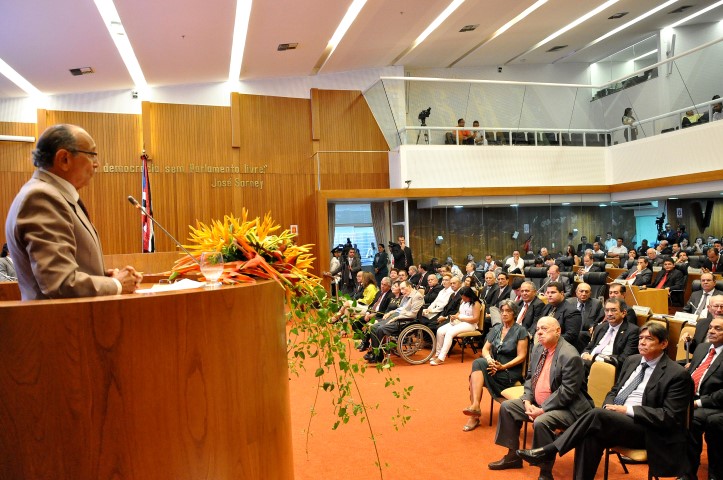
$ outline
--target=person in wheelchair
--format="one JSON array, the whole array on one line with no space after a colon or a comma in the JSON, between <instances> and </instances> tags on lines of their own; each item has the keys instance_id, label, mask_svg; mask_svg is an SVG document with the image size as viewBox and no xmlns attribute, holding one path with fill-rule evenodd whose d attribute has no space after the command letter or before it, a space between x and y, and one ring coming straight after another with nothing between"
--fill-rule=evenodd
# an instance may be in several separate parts
<instances>
[{"instance_id":1,"label":"person in wheelchair","mask_svg":"<svg viewBox=\"0 0 723 480\"><path fill-rule=\"evenodd\" d=\"M388 335L392 335L397 333L410 322L416 320L418 314L424 303L424 298L418 291L414 289L408 281L405 281L400 284L402 299L398 308L385 314L380 321L371 326L371 344L372 348L363 358L372 363L381 362L384 358L384 353L380 347L382 339Z\"/></svg>"},{"instance_id":2,"label":"person in wheelchair","mask_svg":"<svg viewBox=\"0 0 723 480\"><path fill-rule=\"evenodd\" d=\"M357 282L358 286L355 290L355 294L350 300L346 300L339 311L332 317L331 324L338 321L345 315L347 319L364 315L369 307L373 302L377 295L378 291L374 276L371 272L365 272L359 271L357 274Z\"/></svg>"}]
</instances>

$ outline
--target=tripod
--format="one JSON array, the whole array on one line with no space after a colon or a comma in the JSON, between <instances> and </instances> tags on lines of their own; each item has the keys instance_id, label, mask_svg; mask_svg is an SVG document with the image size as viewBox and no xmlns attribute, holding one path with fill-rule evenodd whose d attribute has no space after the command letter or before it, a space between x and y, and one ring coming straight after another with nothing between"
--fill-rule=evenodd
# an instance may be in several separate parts
<instances>
[{"instance_id":1,"label":"tripod","mask_svg":"<svg viewBox=\"0 0 723 480\"><path fill-rule=\"evenodd\" d=\"M424 143L428 145L429 145L429 135L427 131L425 130L423 134L424 136ZM423 131L420 129L417 136L416 144L419 144L420 139L420 135L421 137ZM421 119L421 127L426 127L426 124L425 119Z\"/></svg>"}]
</instances>

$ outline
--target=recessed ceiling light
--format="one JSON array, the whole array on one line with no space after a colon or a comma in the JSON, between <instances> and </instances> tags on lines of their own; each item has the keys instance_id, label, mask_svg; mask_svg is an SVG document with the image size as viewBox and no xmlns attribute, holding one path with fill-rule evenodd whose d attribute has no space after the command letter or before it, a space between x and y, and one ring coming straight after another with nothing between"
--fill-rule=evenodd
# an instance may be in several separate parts
<instances>
[{"instance_id":1,"label":"recessed ceiling light","mask_svg":"<svg viewBox=\"0 0 723 480\"><path fill-rule=\"evenodd\" d=\"M480 24L477 24L473 25L467 25L465 26L461 29L458 31L461 33L473 31L480 26L478 25Z\"/></svg>"},{"instance_id":2,"label":"recessed ceiling light","mask_svg":"<svg viewBox=\"0 0 723 480\"><path fill-rule=\"evenodd\" d=\"M610 20L618 19L623 17L627 15L630 12L619 12L607 18Z\"/></svg>"},{"instance_id":3,"label":"recessed ceiling light","mask_svg":"<svg viewBox=\"0 0 723 480\"><path fill-rule=\"evenodd\" d=\"M668 200L676 200L679 198L677 197L668 197Z\"/></svg>"},{"instance_id":4,"label":"recessed ceiling light","mask_svg":"<svg viewBox=\"0 0 723 480\"><path fill-rule=\"evenodd\" d=\"M568 206L572 203L568 202L564 202L560 205L564 206Z\"/></svg>"},{"instance_id":5,"label":"recessed ceiling light","mask_svg":"<svg viewBox=\"0 0 723 480\"><path fill-rule=\"evenodd\" d=\"M600 206L598 207L606 207L609 205L602 203L598 205Z\"/></svg>"},{"instance_id":6,"label":"recessed ceiling light","mask_svg":"<svg viewBox=\"0 0 723 480\"><path fill-rule=\"evenodd\" d=\"M463 206L461 205L455 205L454 208L463 208Z\"/></svg>"},{"instance_id":7,"label":"recessed ceiling light","mask_svg":"<svg viewBox=\"0 0 723 480\"><path fill-rule=\"evenodd\" d=\"M517 207L520 205L516 203L514 204L510 204L510 207Z\"/></svg>"}]
</instances>

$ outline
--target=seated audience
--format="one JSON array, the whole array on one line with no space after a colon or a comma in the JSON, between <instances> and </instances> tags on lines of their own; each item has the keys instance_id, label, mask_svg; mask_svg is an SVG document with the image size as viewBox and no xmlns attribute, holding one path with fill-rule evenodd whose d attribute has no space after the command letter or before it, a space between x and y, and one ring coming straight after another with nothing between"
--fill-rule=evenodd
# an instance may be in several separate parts
<instances>
[{"instance_id":1,"label":"seated audience","mask_svg":"<svg viewBox=\"0 0 723 480\"><path fill-rule=\"evenodd\" d=\"M689 260L688 255L686 251L681 251L678 255L674 265L678 266L681 265L685 265L686 270L688 268Z\"/></svg>"},{"instance_id":2,"label":"seated audience","mask_svg":"<svg viewBox=\"0 0 723 480\"><path fill-rule=\"evenodd\" d=\"M683 128L687 128L694 125L698 124L699 120L702 116L702 114L696 113L692 110L687 110L682 118L681 127Z\"/></svg>"},{"instance_id":3,"label":"seated audience","mask_svg":"<svg viewBox=\"0 0 723 480\"><path fill-rule=\"evenodd\" d=\"M510 299L513 292L510 284L509 283L509 276L504 272L500 272L497 276L497 289L496 296L492 299L492 304L487 306L498 306L501 301L506 299Z\"/></svg>"},{"instance_id":4,"label":"seated audience","mask_svg":"<svg viewBox=\"0 0 723 480\"><path fill-rule=\"evenodd\" d=\"M656 266L662 266L663 260L658 254L657 250L652 248L648 248L646 252L646 256L649 264L649 268L651 269Z\"/></svg>"},{"instance_id":5,"label":"seated audience","mask_svg":"<svg viewBox=\"0 0 723 480\"><path fill-rule=\"evenodd\" d=\"M704 242L702 237L696 237L694 244L691 247L691 254L696 255L701 255L703 254Z\"/></svg>"},{"instance_id":6,"label":"seated audience","mask_svg":"<svg viewBox=\"0 0 723 480\"><path fill-rule=\"evenodd\" d=\"M602 272L601 268L593 264L593 259L591 255L587 254L583 256L583 265L577 269L577 273L582 277L585 273L592 272Z\"/></svg>"},{"instance_id":7,"label":"seated audience","mask_svg":"<svg viewBox=\"0 0 723 480\"><path fill-rule=\"evenodd\" d=\"M624 240L621 236L616 239L616 245L609 249L608 248L607 256L613 258L623 258L628 253L628 249L623 244Z\"/></svg>"},{"instance_id":8,"label":"seated audience","mask_svg":"<svg viewBox=\"0 0 723 480\"><path fill-rule=\"evenodd\" d=\"M362 319L356 320L353 325L354 330L358 332L363 332L360 344L357 348L361 353L367 351L371 343L369 331L367 325L374 322L378 319L381 319L386 312L391 302L395 295L392 291L392 286L389 277L383 277L380 283L380 288L375 297L372 303L365 313ZM397 296L399 293L399 288L397 284Z\"/></svg>"},{"instance_id":9,"label":"seated audience","mask_svg":"<svg viewBox=\"0 0 723 480\"><path fill-rule=\"evenodd\" d=\"M545 295L547 299L547 304L543 310L543 316L551 317L555 318L560 327L562 335L569 344L581 351L583 346L579 343L579 337L582 321L580 311L573 305L565 301L562 284L558 282L554 281L547 284ZM533 328L537 327L533 325Z\"/></svg>"},{"instance_id":10,"label":"seated audience","mask_svg":"<svg viewBox=\"0 0 723 480\"><path fill-rule=\"evenodd\" d=\"M637 266L626 272L623 272L618 278L626 280L628 284L640 286L649 284L652 278L652 271L649 265L649 261L647 257L639 257L637 260Z\"/></svg>"},{"instance_id":11,"label":"seated audience","mask_svg":"<svg viewBox=\"0 0 723 480\"><path fill-rule=\"evenodd\" d=\"M636 250L631 248L628 252L627 259L623 262L621 258L620 267L629 270L636 267L638 254Z\"/></svg>"},{"instance_id":12,"label":"seated audience","mask_svg":"<svg viewBox=\"0 0 723 480\"><path fill-rule=\"evenodd\" d=\"M363 272L357 272L357 282L358 286L355 290L354 294L350 300L346 300L342 305L341 309L332 317L331 322L333 323L337 321L343 316L357 316L365 313L369 305L371 305L378 291L373 274L370 272ZM358 291L361 291L361 295L359 295Z\"/></svg>"},{"instance_id":13,"label":"seated audience","mask_svg":"<svg viewBox=\"0 0 723 480\"><path fill-rule=\"evenodd\" d=\"M460 333L473 331L478 328L481 312L481 304L475 292L469 287L462 287L459 292L461 298L458 313L450 315L448 323L438 328L436 334L437 340L436 352L429 365L436 366L444 364L447 354L452 345L455 336Z\"/></svg>"},{"instance_id":14,"label":"seated audience","mask_svg":"<svg viewBox=\"0 0 723 480\"><path fill-rule=\"evenodd\" d=\"M664 260L663 267L647 287L659 289L666 289L669 295L671 290L677 290L681 291L685 289L685 275L679 270L675 268L674 261L669 258Z\"/></svg>"},{"instance_id":15,"label":"seated audience","mask_svg":"<svg viewBox=\"0 0 723 480\"><path fill-rule=\"evenodd\" d=\"M470 431L478 426L481 413L480 403L483 395L483 387L486 387L493 399L502 402L501 391L523 381L523 366L528 350L528 332L524 327L515 322L519 307L510 300L505 300L500 306L502 322L492 328L486 338L481 357L473 362L469 382L471 404L463 410L464 414L471 417L463 428L463 431Z\"/></svg>"},{"instance_id":16,"label":"seated audience","mask_svg":"<svg viewBox=\"0 0 723 480\"><path fill-rule=\"evenodd\" d=\"M522 325L529 332L533 332L532 328L542 316L545 305L538 297L535 285L529 281L524 281L520 287L519 291L521 298L518 303L519 311L515 319L516 323Z\"/></svg>"},{"instance_id":17,"label":"seated audience","mask_svg":"<svg viewBox=\"0 0 723 480\"><path fill-rule=\"evenodd\" d=\"M687 304L683 308L684 313L693 313L700 316L704 316L709 303L714 295L723 295L723 292L716 289L716 283L714 275L711 272L701 273L700 279L701 289L692 293Z\"/></svg>"},{"instance_id":18,"label":"seated audience","mask_svg":"<svg viewBox=\"0 0 723 480\"><path fill-rule=\"evenodd\" d=\"M706 341L709 328L713 318L723 316L723 293L719 293L711 297L710 301L705 311L701 315L695 327L694 335L691 336L688 332L683 333L681 337L685 343L685 347L689 353L693 353L698 346Z\"/></svg>"},{"instance_id":19,"label":"seated audience","mask_svg":"<svg viewBox=\"0 0 723 480\"><path fill-rule=\"evenodd\" d=\"M451 280L452 278L451 274L445 274L442 279L442 290L439 291L435 298L427 307L422 309L423 323L427 324L424 319L432 320L436 324L437 317L441 314L448 302L451 296L455 293L455 289L453 289ZM434 278L433 282L436 282L436 276L433 276ZM432 331L436 331L435 327Z\"/></svg>"},{"instance_id":20,"label":"seated audience","mask_svg":"<svg viewBox=\"0 0 723 480\"><path fill-rule=\"evenodd\" d=\"M507 273L513 273L520 274L524 272L524 260L520 256L520 252L516 250L512 253L512 257L508 258L504 265L507 267Z\"/></svg>"},{"instance_id":21,"label":"seated audience","mask_svg":"<svg viewBox=\"0 0 723 480\"><path fill-rule=\"evenodd\" d=\"M577 255L582 256L587 249L592 249L593 245L589 243L587 237L585 236L581 236L581 242L577 247Z\"/></svg>"},{"instance_id":22,"label":"seated audience","mask_svg":"<svg viewBox=\"0 0 723 480\"><path fill-rule=\"evenodd\" d=\"M467 263L465 267L466 271L463 277L463 281L469 278L472 283L470 286L477 288L479 283L479 280L475 273L476 264L472 261Z\"/></svg>"},{"instance_id":23,"label":"seated audience","mask_svg":"<svg viewBox=\"0 0 723 480\"><path fill-rule=\"evenodd\" d=\"M572 285L569 278L560 274L560 269L558 265L554 265L548 268L548 277L546 281L542 285L548 285L552 282L559 282L562 286L562 290L565 297L570 297L572 293ZM541 287L540 291L544 290Z\"/></svg>"},{"instance_id":24,"label":"seated audience","mask_svg":"<svg viewBox=\"0 0 723 480\"><path fill-rule=\"evenodd\" d=\"M477 145L486 145L487 143L482 130L473 130L474 144ZM473 128L477 129L477 128L481 127L478 120L474 120L473 123Z\"/></svg>"},{"instance_id":25,"label":"seated audience","mask_svg":"<svg viewBox=\"0 0 723 480\"><path fill-rule=\"evenodd\" d=\"M418 270L417 266L413 265L410 265L408 269L408 275L410 284L416 288L418 285L421 279L421 275Z\"/></svg>"},{"instance_id":26,"label":"seated audience","mask_svg":"<svg viewBox=\"0 0 723 480\"><path fill-rule=\"evenodd\" d=\"M450 285L452 292L446 304L440 313L436 317L432 316L430 320L423 316L421 322L430 328L435 334L439 327L445 324L449 321L450 317L458 312L461 301L460 288L461 290L461 282L457 277L453 277L449 272L444 275L450 277Z\"/></svg>"},{"instance_id":27,"label":"seated audience","mask_svg":"<svg viewBox=\"0 0 723 480\"><path fill-rule=\"evenodd\" d=\"M691 362L686 368L692 377L694 385L694 402L693 419L689 431L688 454L690 465L690 470L684 478L688 480L697 480L697 473L703 446L703 433L707 431L709 418L723 414L723 372L721 352L723 351L723 317L716 317L711 321L707 334L707 343L700 344L696 349ZM713 478L714 472L721 472L721 452L713 449L716 442L710 443L710 436L706 434L708 445L709 478Z\"/></svg>"},{"instance_id":28,"label":"seated audience","mask_svg":"<svg viewBox=\"0 0 723 480\"><path fill-rule=\"evenodd\" d=\"M640 246L637 250L638 256L645 256L649 247L649 244L647 239L643 239Z\"/></svg>"},{"instance_id":29,"label":"seated audience","mask_svg":"<svg viewBox=\"0 0 723 480\"><path fill-rule=\"evenodd\" d=\"M596 242L593 243L593 256L594 258L604 260L605 256L605 252L601 247L600 243L596 241Z\"/></svg>"},{"instance_id":30,"label":"seated audience","mask_svg":"<svg viewBox=\"0 0 723 480\"><path fill-rule=\"evenodd\" d=\"M624 308L626 311L626 318L628 322L637 326L637 316L633 308L628 308L625 302L625 294L627 289L626 286L618 283L611 283L608 287L608 292L609 298L615 298L619 299L623 302Z\"/></svg>"},{"instance_id":31,"label":"seated audience","mask_svg":"<svg viewBox=\"0 0 723 480\"><path fill-rule=\"evenodd\" d=\"M703 261L702 266L702 271L706 272L719 273L717 274L723 273L723 255L720 254L719 248L715 247L710 247L706 252L706 257Z\"/></svg>"},{"instance_id":32,"label":"seated audience","mask_svg":"<svg viewBox=\"0 0 723 480\"><path fill-rule=\"evenodd\" d=\"M423 304L423 296L411 286L408 281L400 282L401 293L403 297L399 307L392 311L385 313L381 320L374 324L371 329L371 344L373 348L365 355L364 359L372 363L381 362L384 357L383 353L380 348L381 341L385 336L399 333L404 326L416 319L418 313Z\"/></svg>"},{"instance_id":33,"label":"seated audience","mask_svg":"<svg viewBox=\"0 0 723 480\"><path fill-rule=\"evenodd\" d=\"M618 298L610 298L605 302L604 313L605 322L601 322L595 326L590 340L581 356L586 365L588 373L592 361L602 361L613 364L618 368L622 365L627 357L638 352L638 341L639 329L637 325L626 322L627 307L624 301Z\"/></svg>"},{"instance_id":34,"label":"seated audience","mask_svg":"<svg viewBox=\"0 0 723 480\"><path fill-rule=\"evenodd\" d=\"M442 285L438 284L438 280L436 276L430 276L428 279L428 286L425 288L418 288L419 293L424 296L424 308L432 304L440 293L445 287Z\"/></svg>"},{"instance_id":35,"label":"seated audience","mask_svg":"<svg viewBox=\"0 0 723 480\"><path fill-rule=\"evenodd\" d=\"M603 320L604 316L603 306L599 300L591 297L591 286L586 283L580 283L576 289L576 297L566 300L571 304L580 312L582 322L579 337L579 345L583 347L589 343L591 336L592 329Z\"/></svg>"},{"instance_id":36,"label":"seated audience","mask_svg":"<svg viewBox=\"0 0 723 480\"><path fill-rule=\"evenodd\" d=\"M565 256L567 256L574 259L574 265L580 265L581 261L581 256L577 253L572 245L568 245L566 251Z\"/></svg>"},{"instance_id":37,"label":"seated audience","mask_svg":"<svg viewBox=\"0 0 723 480\"><path fill-rule=\"evenodd\" d=\"M690 471L689 463L685 455L681 455L687 448L686 415L691 399L693 381L686 371L667 356L668 334L666 328L658 323L648 322L641 328L639 336L639 355L630 355L624 363L618 380L607 396L603 407L591 410L581 416L558 437L543 445L534 445L532 450L518 450L517 454L530 464L543 464L553 461L558 453L562 456L575 448L574 478L580 480L593 480L606 447L618 446L647 449L649 474L653 476L673 477L680 476Z\"/></svg>"},{"instance_id":38,"label":"seated audience","mask_svg":"<svg viewBox=\"0 0 723 480\"><path fill-rule=\"evenodd\" d=\"M474 135L472 131L468 130L457 130L454 132L447 132L445 135L445 144L461 144L474 145ZM458 119L458 123L457 127L461 128L465 128L465 120L462 118Z\"/></svg>"},{"instance_id":39,"label":"seated audience","mask_svg":"<svg viewBox=\"0 0 723 480\"><path fill-rule=\"evenodd\" d=\"M491 271L486 271L484 277L484 283L479 290L478 294L481 300L486 304L488 308L493 305L495 297L497 296L498 287L496 283L496 279L495 274Z\"/></svg>"},{"instance_id":40,"label":"seated audience","mask_svg":"<svg viewBox=\"0 0 723 480\"><path fill-rule=\"evenodd\" d=\"M593 403L586 391L583 362L575 348L562 338L560 326L555 318L543 317L538 322L535 335L537 342L531 353L528 372L524 386L524 393L521 398L504 401L500 406L495 443L507 448L507 452L502 459L488 464L489 470L502 470L522 467L522 461L516 452L519 447L521 425L523 421L532 420L533 434L532 448L535 449L549 445L555 440L555 429L567 428L593 407ZM544 480L552 479L554 456L552 456L537 464L540 468L539 479Z\"/></svg>"}]
</instances>

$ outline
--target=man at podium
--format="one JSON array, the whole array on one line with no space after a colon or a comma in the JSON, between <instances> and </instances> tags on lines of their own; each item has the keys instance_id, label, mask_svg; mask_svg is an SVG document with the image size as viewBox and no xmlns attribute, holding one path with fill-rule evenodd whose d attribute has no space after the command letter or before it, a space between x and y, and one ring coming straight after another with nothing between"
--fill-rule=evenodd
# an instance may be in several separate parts
<instances>
[{"instance_id":1,"label":"man at podium","mask_svg":"<svg viewBox=\"0 0 723 480\"><path fill-rule=\"evenodd\" d=\"M134 292L143 277L130 266L120 269L105 270L100 239L77 192L89 183L99 165L95 141L85 130L77 126L60 124L50 127L41 135L33 152L33 161L37 169L15 198L8 212L5 233L10 252L14 262L22 299L29 300L110 295Z\"/></svg>"}]
</instances>

